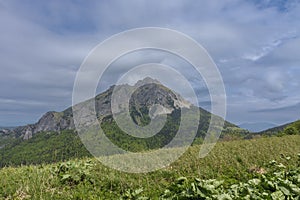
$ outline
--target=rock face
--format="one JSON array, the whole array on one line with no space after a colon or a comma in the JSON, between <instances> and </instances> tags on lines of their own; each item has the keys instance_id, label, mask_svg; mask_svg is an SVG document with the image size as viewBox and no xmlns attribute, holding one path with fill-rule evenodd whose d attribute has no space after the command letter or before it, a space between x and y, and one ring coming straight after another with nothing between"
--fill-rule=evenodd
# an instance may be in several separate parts
<instances>
[{"instance_id":1,"label":"rock face","mask_svg":"<svg viewBox=\"0 0 300 200\"><path fill-rule=\"evenodd\" d=\"M72 115L67 115L68 111L68 108L66 111L60 112L53 112L55 111L48 112L42 116L38 122L34 124L31 124L26 126L18 127L13 130L12 131L19 137L23 137L24 140L29 139L35 134L39 132L46 131L52 131L59 132L60 130L73 129L74 129L74 125L72 117Z\"/></svg>"},{"instance_id":2,"label":"rock face","mask_svg":"<svg viewBox=\"0 0 300 200\"><path fill-rule=\"evenodd\" d=\"M9 134L10 130L8 129L1 129L0 132L0 136L10 135Z\"/></svg>"},{"instance_id":3,"label":"rock face","mask_svg":"<svg viewBox=\"0 0 300 200\"><path fill-rule=\"evenodd\" d=\"M180 95L176 94L166 87L161 84L156 80L149 78L145 78L145 79L137 82L134 86L126 85L111 86L108 90L100 94L95 97L95 108L97 116L100 119L104 117L112 114L111 107L111 99L114 89L119 90L121 89L125 92L133 92L129 102L130 109L134 109L141 117L145 112L151 116L151 118L161 114L171 113L175 109L184 107L188 108L192 105L183 99ZM24 126L18 127L12 130L12 131L17 137L21 137L26 140L31 138L33 135L43 131L53 131L58 132L62 130L75 129L73 118L72 109L71 107L62 112L56 112L52 111L47 113L43 115L37 123ZM150 107L155 104L162 105L161 109L150 110ZM91 100L89 100L85 103L89 104ZM83 105L85 104L83 101Z\"/></svg>"},{"instance_id":4,"label":"rock face","mask_svg":"<svg viewBox=\"0 0 300 200\"><path fill-rule=\"evenodd\" d=\"M140 87L136 89L132 96L130 100L130 104L135 106L142 107L146 106L147 108L152 105L157 104L158 104L170 109L186 107L188 108L192 105L187 101L185 100L179 95L174 93L174 92L160 84L152 83L151 83Z\"/></svg>"}]
</instances>

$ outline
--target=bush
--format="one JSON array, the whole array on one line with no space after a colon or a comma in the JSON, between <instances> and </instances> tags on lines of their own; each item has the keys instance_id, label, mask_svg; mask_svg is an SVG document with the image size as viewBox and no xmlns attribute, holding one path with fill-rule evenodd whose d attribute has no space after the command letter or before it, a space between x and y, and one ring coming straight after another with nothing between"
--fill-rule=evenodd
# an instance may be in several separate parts
<instances>
[{"instance_id":1,"label":"bush","mask_svg":"<svg viewBox=\"0 0 300 200\"><path fill-rule=\"evenodd\" d=\"M52 174L53 174L58 177L59 181L63 184L66 184L71 186L80 184L81 183L85 183L87 182L93 184L94 182L90 172L91 168L93 165L91 161L82 162L76 161L67 161L69 162L57 164L57 166L52 169Z\"/></svg>"},{"instance_id":2,"label":"bush","mask_svg":"<svg viewBox=\"0 0 300 200\"><path fill-rule=\"evenodd\" d=\"M291 126L287 127L284 131L284 133L287 135L293 135L297 133L297 131L295 127Z\"/></svg>"}]
</instances>

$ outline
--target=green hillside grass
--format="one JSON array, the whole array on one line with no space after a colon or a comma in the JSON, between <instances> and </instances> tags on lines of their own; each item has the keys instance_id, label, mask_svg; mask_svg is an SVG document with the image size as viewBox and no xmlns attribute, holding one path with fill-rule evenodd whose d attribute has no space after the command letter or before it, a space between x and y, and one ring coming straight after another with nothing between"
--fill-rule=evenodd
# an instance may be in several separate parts
<instances>
[{"instance_id":1,"label":"green hillside grass","mask_svg":"<svg viewBox=\"0 0 300 200\"><path fill-rule=\"evenodd\" d=\"M89 152L85 148L77 134L75 134L73 130L65 130L60 133L56 132L42 132L38 134L34 135L34 137L28 140L24 140L20 138L10 138L10 140L0 140L0 144L2 142L6 142L5 148L0 149L0 167L7 166L15 166L29 164L34 164L51 163L70 159L75 158L79 158L83 157L90 156Z\"/></svg>"},{"instance_id":2,"label":"green hillside grass","mask_svg":"<svg viewBox=\"0 0 300 200\"><path fill-rule=\"evenodd\" d=\"M300 135L288 135L290 136L264 138L249 140L241 140L225 142L219 142L208 156L202 159L198 158L200 146L193 146L177 161L166 168L154 172L142 174L133 174L120 172L106 167L99 163L97 160L89 158L77 159L62 163L24 166L18 167L5 167L0 170L0 199L118 199L122 197L129 199L139 199L135 196L146 196L155 199L164 194L166 189L172 187L179 177L187 177L187 181L196 177L203 179L211 179L224 180L223 187L241 182L245 182L257 176L256 171L269 169L265 167L269 161L274 160L285 165L287 169L299 168L297 160L297 154L300 153ZM274 195L283 195L279 192ZM179 184L180 191L182 188Z\"/></svg>"}]
</instances>

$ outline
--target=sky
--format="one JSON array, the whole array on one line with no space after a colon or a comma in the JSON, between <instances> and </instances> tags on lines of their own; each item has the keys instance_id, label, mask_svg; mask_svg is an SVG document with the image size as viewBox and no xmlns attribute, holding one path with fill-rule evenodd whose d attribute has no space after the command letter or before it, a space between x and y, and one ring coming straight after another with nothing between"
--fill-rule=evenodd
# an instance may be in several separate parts
<instances>
[{"instance_id":1,"label":"sky","mask_svg":"<svg viewBox=\"0 0 300 200\"><path fill-rule=\"evenodd\" d=\"M0 0L0 65L1 69L0 78L0 126L14 126L34 123L47 111L61 111L72 104L72 90L77 71L84 59L95 46L112 35L132 28L149 27L160 27L174 29L190 36L203 46L208 52L216 64L223 78L227 97L227 120L236 124L266 122L274 124L282 124L299 119L300 103L300 36L300 2L296 0L226 0L222 1L216 0L154 0L150 1L142 0L132 0L128 1L118 0L97 1L65 0L42 1L26 0L22 1L12 0L8 1ZM121 59L114 64L115 68L105 72L108 78L102 82L99 91L108 87L125 70L127 65L141 63L150 61L165 64L174 64L188 76L193 76L192 70L184 64L160 52L143 52L130 55L126 58ZM207 101L207 95L199 80L194 80L194 87L202 101L204 108Z\"/></svg>"}]
</instances>

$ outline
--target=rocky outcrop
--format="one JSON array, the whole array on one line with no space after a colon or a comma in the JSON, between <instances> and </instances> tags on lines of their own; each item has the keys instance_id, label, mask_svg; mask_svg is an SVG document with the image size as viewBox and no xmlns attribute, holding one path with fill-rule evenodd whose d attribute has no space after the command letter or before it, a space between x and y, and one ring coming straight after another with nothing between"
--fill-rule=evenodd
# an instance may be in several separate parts
<instances>
[{"instance_id":1,"label":"rocky outcrop","mask_svg":"<svg viewBox=\"0 0 300 200\"><path fill-rule=\"evenodd\" d=\"M10 134L10 130L8 129L7 129L4 128L0 130L0 136L5 136Z\"/></svg>"},{"instance_id":2,"label":"rocky outcrop","mask_svg":"<svg viewBox=\"0 0 300 200\"><path fill-rule=\"evenodd\" d=\"M46 131L53 131L58 132L62 130L70 129L74 129L74 125L73 120L71 115L67 116L66 117L65 111L63 112L57 112L51 111L43 115L37 123L28 125L26 126L18 127L12 130L16 135L17 137L21 137L26 140L29 139L35 134L39 132Z\"/></svg>"}]
</instances>

